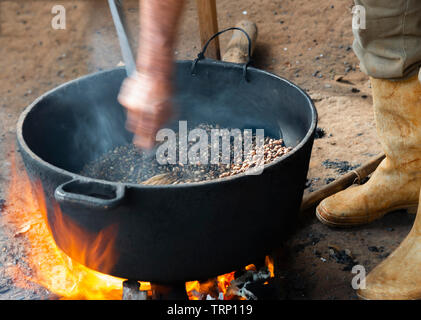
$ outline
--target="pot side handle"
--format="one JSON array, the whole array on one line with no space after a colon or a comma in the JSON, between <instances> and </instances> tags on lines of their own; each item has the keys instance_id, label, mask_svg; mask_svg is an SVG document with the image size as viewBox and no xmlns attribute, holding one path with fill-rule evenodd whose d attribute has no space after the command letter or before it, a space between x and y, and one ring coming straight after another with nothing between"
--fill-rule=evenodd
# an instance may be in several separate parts
<instances>
[{"instance_id":1,"label":"pot side handle","mask_svg":"<svg viewBox=\"0 0 421 320\"><path fill-rule=\"evenodd\" d=\"M93 181L74 179L62 184L57 187L54 194L56 201L60 204L67 204L78 205L93 209L101 209L105 210L114 208L121 203L125 196L125 187L121 184L109 184Z\"/></svg>"}]
</instances>

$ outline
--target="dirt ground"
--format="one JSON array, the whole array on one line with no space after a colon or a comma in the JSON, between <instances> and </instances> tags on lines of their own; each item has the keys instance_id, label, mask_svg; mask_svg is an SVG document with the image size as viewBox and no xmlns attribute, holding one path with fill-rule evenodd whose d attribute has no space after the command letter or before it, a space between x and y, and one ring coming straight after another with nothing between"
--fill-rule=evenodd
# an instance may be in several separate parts
<instances>
[{"instance_id":1,"label":"dirt ground","mask_svg":"<svg viewBox=\"0 0 421 320\"><path fill-rule=\"evenodd\" d=\"M358 70L358 62L352 50L351 9L353 4L351 0L310 1L304 0L217 0L219 28L231 27L244 18L257 22L259 33L254 59L256 67L267 70L291 80L306 90L314 100L319 114L319 126L326 134L315 142L310 167L307 192L313 191L339 177L343 172L327 166L325 161L346 161L349 166L358 166L381 151L375 132L369 78ZM67 30L54 30L51 26L53 1L0 0L0 198L4 199L10 179L10 155L15 136L15 125L21 111L38 96L60 84L86 74L116 66L121 59L118 43L106 1L87 1L62 0L67 16ZM414 218L405 212L391 213L380 221L365 227L346 230L335 230L325 227L313 219L301 227L284 251L288 261L282 273L286 280L287 299L355 299L356 295L351 286L352 274L348 267L351 262L338 259L335 250L348 250L355 264L361 264L369 271L389 254L407 234ZM48 292L39 287L31 291L14 288L13 281L4 274L4 268L19 261L25 239L11 237L11 227L5 223L0 214L0 299L36 299L48 297ZM195 1L189 0L179 32L179 40L175 53L176 59L193 59L200 47ZM125 1L126 9L134 46L137 27L137 0ZM228 35L221 38L222 50L229 39Z\"/></svg>"}]
</instances>

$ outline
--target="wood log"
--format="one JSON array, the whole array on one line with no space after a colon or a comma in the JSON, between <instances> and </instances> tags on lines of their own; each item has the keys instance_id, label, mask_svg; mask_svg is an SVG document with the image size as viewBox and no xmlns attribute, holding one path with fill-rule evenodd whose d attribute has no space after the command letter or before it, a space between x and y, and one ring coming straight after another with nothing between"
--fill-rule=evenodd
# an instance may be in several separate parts
<instances>
[{"instance_id":1,"label":"wood log","mask_svg":"<svg viewBox=\"0 0 421 320\"><path fill-rule=\"evenodd\" d=\"M367 162L360 167L344 175L340 178L333 182L325 186L314 192L308 194L304 196L302 202L300 211L303 213L313 208L317 205L324 199L338 192L343 190L356 183L361 183L364 178L365 178L374 171L385 157L385 154L380 154L371 160Z\"/></svg>"},{"instance_id":2,"label":"wood log","mask_svg":"<svg viewBox=\"0 0 421 320\"><path fill-rule=\"evenodd\" d=\"M218 26L216 4L216 0L196 0L197 9L198 13L199 25L200 32L201 46L203 47L206 43L214 34L218 32ZM221 56L220 51L219 39L215 38L209 46L207 51L206 56L213 59L219 60Z\"/></svg>"},{"instance_id":3,"label":"wood log","mask_svg":"<svg viewBox=\"0 0 421 320\"><path fill-rule=\"evenodd\" d=\"M248 49L249 43L247 38L244 33L238 30L234 30L232 38L228 44L227 49L223 57L223 61L242 64L248 62ZM253 53L258 34L258 30L255 23L247 20L242 20L235 26L242 29L249 35L252 42L252 53Z\"/></svg>"}]
</instances>

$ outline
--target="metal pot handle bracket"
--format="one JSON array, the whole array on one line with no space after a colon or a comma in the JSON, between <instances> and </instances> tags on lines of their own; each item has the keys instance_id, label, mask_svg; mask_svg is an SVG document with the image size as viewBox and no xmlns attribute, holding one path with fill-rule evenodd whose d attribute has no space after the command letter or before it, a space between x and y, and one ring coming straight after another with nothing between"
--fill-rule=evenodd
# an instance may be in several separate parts
<instances>
[{"instance_id":1,"label":"metal pot handle bracket","mask_svg":"<svg viewBox=\"0 0 421 320\"><path fill-rule=\"evenodd\" d=\"M125 196L125 187L121 184L108 184L91 181L87 181L78 179L74 179L62 184L57 187L54 194L56 201L61 204L74 204L93 209L110 209L115 207L121 203Z\"/></svg>"},{"instance_id":2,"label":"metal pot handle bracket","mask_svg":"<svg viewBox=\"0 0 421 320\"><path fill-rule=\"evenodd\" d=\"M231 27L220 31L215 34L207 41L202 50L198 55L196 59L194 60L192 65L191 72L192 75L196 75L196 67L199 61L205 59L205 53L211 41L217 37L221 34L232 30L238 30L244 33L247 38L248 42L248 60L243 66L243 76L246 82L250 82L247 76L247 69L252 62L251 56L252 52L252 41L250 37L247 32L243 29L238 27Z\"/></svg>"}]
</instances>

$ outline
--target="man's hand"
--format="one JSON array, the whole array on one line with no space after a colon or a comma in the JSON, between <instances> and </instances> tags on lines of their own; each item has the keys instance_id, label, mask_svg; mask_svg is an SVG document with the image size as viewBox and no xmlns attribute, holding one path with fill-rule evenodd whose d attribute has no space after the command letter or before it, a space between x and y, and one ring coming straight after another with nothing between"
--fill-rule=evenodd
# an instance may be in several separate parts
<instances>
[{"instance_id":1,"label":"man's hand","mask_svg":"<svg viewBox=\"0 0 421 320\"><path fill-rule=\"evenodd\" d=\"M133 142L139 147L143 149L151 149L155 144L157 131L170 119L172 107L170 101L172 93L172 87L171 82L168 78L158 77L155 75L148 75L137 72L136 74L126 79L123 84L118 98L120 103L127 109L127 129L131 131L135 134Z\"/></svg>"},{"instance_id":2,"label":"man's hand","mask_svg":"<svg viewBox=\"0 0 421 320\"><path fill-rule=\"evenodd\" d=\"M150 149L155 145L157 132L169 119L172 109L170 102L172 91L172 84L171 80L174 67L173 56L176 37L177 27L182 11L184 0L162 0L158 1L148 0L139 0L140 8L140 20L139 45L137 59L137 73L125 80L120 91L119 101L128 111L127 129L134 133L134 143L141 148Z\"/></svg>"}]
</instances>

